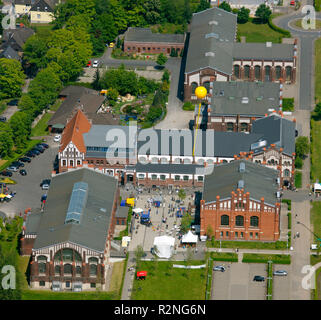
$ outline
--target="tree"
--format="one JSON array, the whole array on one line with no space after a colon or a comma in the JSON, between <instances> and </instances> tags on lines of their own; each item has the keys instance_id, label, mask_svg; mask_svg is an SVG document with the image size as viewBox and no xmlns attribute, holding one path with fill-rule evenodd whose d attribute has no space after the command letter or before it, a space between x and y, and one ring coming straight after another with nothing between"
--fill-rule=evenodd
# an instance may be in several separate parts
<instances>
[{"instance_id":1,"label":"tree","mask_svg":"<svg viewBox=\"0 0 321 320\"><path fill-rule=\"evenodd\" d=\"M214 235L214 231L211 225L208 225L206 232L207 237L210 239L212 239L213 235Z\"/></svg>"},{"instance_id":2,"label":"tree","mask_svg":"<svg viewBox=\"0 0 321 320\"><path fill-rule=\"evenodd\" d=\"M243 24L247 22L248 22L249 19L250 9L248 9L244 7L242 7L239 11L238 9L237 16L237 22L241 24Z\"/></svg>"},{"instance_id":3,"label":"tree","mask_svg":"<svg viewBox=\"0 0 321 320\"><path fill-rule=\"evenodd\" d=\"M318 103L315 108L314 111L315 113L317 118L321 118L321 103Z\"/></svg>"},{"instance_id":4,"label":"tree","mask_svg":"<svg viewBox=\"0 0 321 320\"><path fill-rule=\"evenodd\" d=\"M11 156L12 152L13 144L13 140L11 128L8 123L2 123L1 121L0 126L0 157L3 158L7 156Z\"/></svg>"},{"instance_id":5,"label":"tree","mask_svg":"<svg viewBox=\"0 0 321 320\"><path fill-rule=\"evenodd\" d=\"M270 16L271 16L272 12L270 8L264 4L261 4L257 9L255 13L255 15L261 22L262 23L267 23Z\"/></svg>"},{"instance_id":6,"label":"tree","mask_svg":"<svg viewBox=\"0 0 321 320\"><path fill-rule=\"evenodd\" d=\"M156 63L161 66L165 65L166 61L167 63L168 58L162 53L161 52L158 56Z\"/></svg>"},{"instance_id":7,"label":"tree","mask_svg":"<svg viewBox=\"0 0 321 320\"><path fill-rule=\"evenodd\" d=\"M22 70L20 62L13 59L2 58L0 61L0 99L19 97L21 94L24 83L25 76Z\"/></svg>"},{"instance_id":8,"label":"tree","mask_svg":"<svg viewBox=\"0 0 321 320\"><path fill-rule=\"evenodd\" d=\"M162 81L164 82L165 81L169 83L170 78L170 74L168 70L166 68L165 70L162 77Z\"/></svg>"},{"instance_id":9,"label":"tree","mask_svg":"<svg viewBox=\"0 0 321 320\"><path fill-rule=\"evenodd\" d=\"M186 193L184 189L180 189L178 193L178 197L179 197L181 201L185 199L186 197Z\"/></svg>"},{"instance_id":10,"label":"tree","mask_svg":"<svg viewBox=\"0 0 321 320\"><path fill-rule=\"evenodd\" d=\"M310 148L308 138L304 136L302 136L297 138L295 146L296 154L297 157L304 158L309 152Z\"/></svg>"},{"instance_id":11,"label":"tree","mask_svg":"<svg viewBox=\"0 0 321 320\"><path fill-rule=\"evenodd\" d=\"M192 218L190 214L189 213L185 213L181 219L181 222L180 229L182 233L187 233L187 232L190 228L190 226L192 222Z\"/></svg>"},{"instance_id":12,"label":"tree","mask_svg":"<svg viewBox=\"0 0 321 320\"><path fill-rule=\"evenodd\" d=\"M26 147L28 138L31 132L31 123L32 121L30 115L24 112L20 111L14 114L10 119L9 124L12 131L13 140L16 147L18 151L20 151L24 148Z\"/></svg>"},{"instance_id":13,"label":"tree","mask_svg":"<svg viewBox=\"0 0 321 320\"><path fill-rule=\"evenodd\" d=\"M210 8L210 2L207 0L200 0L200 2L196 10L196 12L199 12L207 9Z\"/></svg>"},{"instance_id":14,"label":"tree","mask_svg":"<svg viewBox=\"0 0 321 320\"><path fill-rule=\"evenodd\" d=\"M108 88L107 95L108 101L111 106L114 106L116 103L117 99L119 95L118 91L117 90L117 89L110 88L109 90Z\"/></svg>"},{"instance_id":15,"label":"tree","mask_svg":"<svg viewBox=\"0 0 321 320\"><path fill-rule=\"evenodd\" d=\"M231 6L225 1L223 2L219 5L219 9L220 8L226 11L231 12L232 10L231 11Z\"/></svg>"},{"instance_id":16,"label":"tree","mask_svg":"<svg viewBox=\"0 0 321 320\"><path fill-rule=\"evenodd\" d=\"M46 39L42 38L37 35L32 35L26 42L24 48L23 59L27 61L29 63L33 65L38 69L43 68L45 67L47 63L46 54L49 48L48 48Z\"/></svg>"},{"instance_id":17,"label":"tree","mask_svg":"<svg viewBox=\"0 0 321 320\"><path fill-rule=\"evenodd\" d=\"M139 268L139 265L144 254L144 251L142 246L140 245L138 245L135 250L134 252L136 264L137 268Z\"/></svg>"}]
</instances>

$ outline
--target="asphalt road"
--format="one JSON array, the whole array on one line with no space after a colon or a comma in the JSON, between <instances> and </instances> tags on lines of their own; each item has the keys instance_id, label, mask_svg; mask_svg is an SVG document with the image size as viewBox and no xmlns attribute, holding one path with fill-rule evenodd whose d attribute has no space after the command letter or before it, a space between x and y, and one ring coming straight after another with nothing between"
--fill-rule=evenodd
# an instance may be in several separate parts
<instances>
[{"instance_id":1,"label":"asphalt road","mask_svg":"<svg viewBox=\"0 0 321 320\"><path fill-rule=\"evenodd\" d=\"M27 172L27 176L22 176L17 172L13 173L12 178L18 183L15 185L9 186L10 190L17 192L10 202L6 202L0 203L0 210L12 217L15 215L19 215L20 211L22 214L26 208L39 209L41 204L41 196L47 192L40 187L40 184L43 179L51 178L51 173L53 169L53 163L58 151L58 144L53 142L52 138L48 138L50 147L43 153L32 159L31 163L25 163L25 167L23 167Z\"/></svg>"},{"instance_id":2,"label":"asphalt road","mask_svg":"<svg viewBox=\"0 0 321 320\"><path fill-rule=\"evenodd\" d=\"M273 267L273 271L280 270L284 270L288 272L288 276L273 276L273 291L272 296L273 300L290 300L291 284L291 275L290 270L291 272L291 266L289 265L282 265L274 264Z\"/></svg>"}]
</instances>

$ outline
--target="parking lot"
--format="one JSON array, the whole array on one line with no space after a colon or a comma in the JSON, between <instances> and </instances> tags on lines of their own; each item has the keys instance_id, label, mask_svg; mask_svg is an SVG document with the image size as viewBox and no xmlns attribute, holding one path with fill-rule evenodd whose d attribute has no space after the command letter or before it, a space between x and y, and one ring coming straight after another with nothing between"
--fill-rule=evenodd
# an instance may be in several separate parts
<instances>
[{"instance_id":1,"label":"parking lot","mask_svg":"<svg viewBox=\"0 0 321 320\"><path fill-rule=\"evenodd\" d=\"M290 300L290 295L291 287L290 289L291 283L291 277L290 279L291 274L290 269L291 271L291 266L289 265L280 265L277 264L273 265L273 271L280 270L284 270L288 272L288 276L273 276L273 292L272 296L273 300Z\"/></svg>"},{"instance_id":2,"label":"parking lot","mask_svg":"<svg viewBox=\"0 0 321 320\"><path fill-rule=\"evenodd\" d=\"M257 275L267 277L267 268L266 264L256 264L220 262L215 261L213 266L222 265L227 269L223 272L217 271L213 271L212 294L212 300L266 300L266 280L263 282L256 282L252 279Z\"/></svg>"},{"instance_id":3,"label":"parking lot","mask_svg":"<svg viewBox=\"0 0 321 320\"><path fill-rule=\"evenodd\" d=\"M19 175L19 171L13 173L11 179L15 180L18 183L14 185L8 185L9 189L16 192L16 195L12 198L10 202L6 202L0 203L0 210L9 216L13 216L23 212L27 208L35 209L40 208L41 202L41 196L48 192L40 187L42 180L47 178L51 179L51 173L53 169L53 165L58 149L58 143L53 142L52 137L49 137L46 142L50 146L43 153L31 159L32 159L31 163L25 163L24 167L19 169L24 169L28 172L26 176Z\"/></svg>"},{"instance_id":4,"label":"parking lot","mask_svg":"<svg viewBox=\"0 0 321 320\"><path fill-rule=\"evenodd\" d=\"M175 189L170 195L167 188L163 188L157 191L154 191L146 187L142 194L133 193L137 199L135 207L143 209L146 212L149 208L149 204L148 200L156 196L162 196L163 200L159 209L150 204L151 213L150 218L152 225L148 227L140 223L140 219L134 219L134 223L132 233L132 240L129 246L129 250L135 250L138 245L143 246L144 251L149 251L153 246L154 239L156 236L167 235L175 237L175 246L179 244L178 234L181 219L176 217L176 212L178 207L184 207L187 209L189 203L193 203L193 194L195 193L195 189L185 189L186 193L186 197L184 200L184 204L180 204L175 201L179 199ZM162 218L167 219L166 222L162 222ZM173 208L169 210L169 204Z\"/></svg>"}]
</instances>

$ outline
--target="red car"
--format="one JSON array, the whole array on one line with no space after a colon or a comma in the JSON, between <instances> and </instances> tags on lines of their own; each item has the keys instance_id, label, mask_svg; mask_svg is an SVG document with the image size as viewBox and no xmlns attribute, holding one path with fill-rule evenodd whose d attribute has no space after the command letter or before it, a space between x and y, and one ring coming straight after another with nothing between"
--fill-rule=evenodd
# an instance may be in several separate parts
<instances>
[{"instance_id":1,"label":"red car","mask_svg":"<svg viewBox=\"0 0 321 320\"><path fill-rule=\"evenodd\" d=\"M91 61L88 61L87 66L88 67L92 66L91 65Z\"/></svg>"},{"instance_id":2,"label":"red car","mask_svg":"<svg viewBox=\"0 0 321 320\"><path fill-rule=\"evenodd\" d=\"M289 2L291 3L289 4L294 6L295 5L295 1L293 0L292 0Z\"/></svg>"}]
</instances>

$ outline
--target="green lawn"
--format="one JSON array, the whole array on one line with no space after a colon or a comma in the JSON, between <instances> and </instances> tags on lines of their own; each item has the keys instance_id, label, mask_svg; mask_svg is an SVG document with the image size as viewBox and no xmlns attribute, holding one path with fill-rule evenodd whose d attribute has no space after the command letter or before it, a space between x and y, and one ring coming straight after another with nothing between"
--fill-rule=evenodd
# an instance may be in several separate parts
<instances>
[{"instance_id":1,"label":"green lawn","mask_svg":"<svg viewBox=\"0 0 321 320\"><path fill-rule=\"evenodd\" d=\"M282 250L287 248L287 246L286 241L267 242L249 241L221 241L221 248L230 248L251 249L271 249ZM220 246L220 241L216 240L211 240L213 241L207 241L207 245L208 247L212 247L219 248Z\"/></svg>"},{"instance_id":2,"label":"green lawn","mask_svg":"<svg viewBox=\"0 0 321 320\"><path fill-rule=\"evenodd\" d=\"M237 32L238 38L242 36L246 36L246 42L268 42L281 43L282 39L285 36L280 33L273 30L272 30L268 24L261 24L253 23L253 20L250 20L250 21L244 24L238 24L237 27Z\"/></svg>"},{"instance_id":3,"label":"green lawn","mask_svg":"<svg viewBox=\"0 0 321 320\"><path fill-rule=\"evenodd\" d=\"M312 229L318 237L321 237L321 202L313 202L312 204L312 208L310 214L310 221ZM316 238L314 238L315 243L317 243L316 240Z\"/></svg>"},{"instance_id":4,"label":"green lawn","mask_svg":"<svg viewBox=\"0 0 321 320\"><path fill-rule=\"evenodd\" d=\"M85 292L55 292L44 290L22 290L22 300L112 300L117 297L117 293L105 292L101 291Z\"/></svg>"},{"instance_id":5,"label":"green lawn","mask_svg":"<svg viewBox=\"0 0 321 320\"><path fill-rule=\"evenodd\" d=\"M296 171L295 174L295 187L297 188L301 188L302 186L302 172L300 171Z\"/></svg>"},{"instance_id":6,"label":"green lawn","mask_svg":"<svg viewBox=\"0 0 321 320\"><path fill-rule=\"evenodd\" d=\"M310 173L312 182L315 182L318 178L320 182L321 180L321 128L321 121L311 118L311 169Z\"/></svg>"},{"instance_id":7,"label":"green lawn","mask_svg":"<svg viewBox=\"0 0 321 320\"><path fill-rule=\"evenodd\" d=\"M268 261L272 261L273 263L282 264L290 264L291 262L291 257L290 255L274 254L258 254L244 253L242 262L247 263L267 263Z\"/></svg>"},{"instance_id":8,"label":"green lawn","mask_svg":"<svg viewBox=\"0 0 321 320\"><path fill-rule=\"evenodd\" d=\"M39 37L47 38L53 29L53 25L49 24L31 24L32 29L34 29L36 33Z\"/></svg>"},{"instance_id":9,"label":"green lawn","mask_svg":"<svg viewBox=\"0 0 321 320\"><path fill-rule=\"evenodd\" d=\"M319 38L319 39L315 41L315 93L316 103L320 101L321 101L321 38Z\"/></svg>"},{"instance_id":10,"label":"green lawn","mask_svg":"<svg viewBox=\"0 0 321 320\"><path fill-rule=\"evenodd\" d=\"M37 124L32 130L31 132L31 136L35 137L39 136L43 136L48 135L48 131L47 129L48 125L47 124L50 119L53 115L53 113L45 113Z\"/></svg>"},{"instance_id":11,"label":"green lawn","mask_svg":"<svg viewBox=\"0 0 321 320\"><path fill-rule=\"evenodd\" d=\"M211 258L215 261L226 261L237 262L238 260L238 255L235 253L230 253L216 252L212 252L211 254Z\"/></svg>"},{"instance_id":12,"label":"green lawn","mask_svg":"<svg viewBox=\"0 0 321 320\"><path fill-rule=\"evenodd\" d=\"M187 269L173 268L169 269L169 265L174 263L173 262L163 261L154 262L150 261L141 261L141 265L140 270L145 270L148 272L146 280L134 280L134 284L132 296L132 300L205 300L205 295L206 287L207 269ZM193 261L193 265L198 265L205 264L205 261ZM174 264L182 264L184 263L175 261Z\"/></svg>"}]
</instances>

